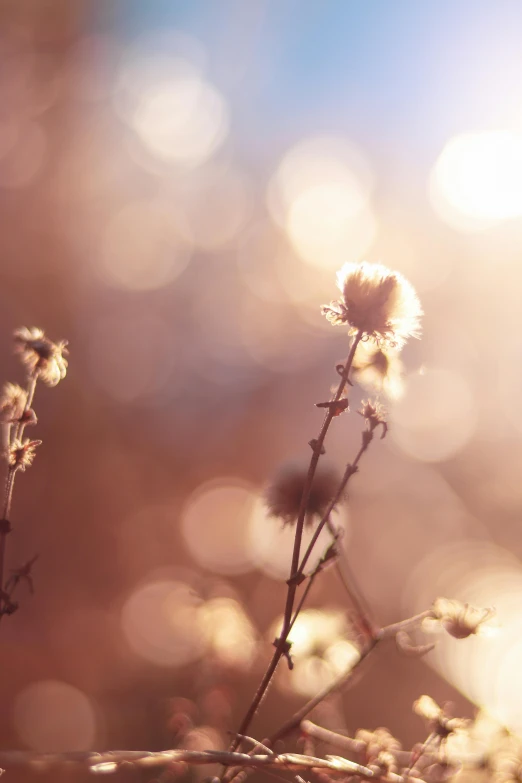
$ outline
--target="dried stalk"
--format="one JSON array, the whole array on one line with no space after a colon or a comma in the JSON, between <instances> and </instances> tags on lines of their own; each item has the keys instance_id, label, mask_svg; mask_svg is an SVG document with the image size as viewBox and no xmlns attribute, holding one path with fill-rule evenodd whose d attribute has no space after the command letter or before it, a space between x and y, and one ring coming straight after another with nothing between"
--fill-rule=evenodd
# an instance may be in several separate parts
<instances>
[{"instance_id":1,"label":"dried stalk","mask_svg":"<svg viewBox=\"0 0 522 783\"><path fill-rule=\"evenodd\" d=\"M303 530L307 506L313 481L325 439L331 423L335 415L335 408L332 404L329 408L317 439L313 443L313 451L305 484L296 525L290 577L287 583L288 587L283 620L283 627L271 661L259 686L231 744L230 750L234 751L240 745L241 741L238 737L247 733L253 719L261 702L265 695L281 658L289 653L288 635L292 625L293 609L298 582L296 578L299 574L299 563ZM353 340L348 357L346 361L336 393L332 402L336 403L341 399L348 381L349 374L357 346L362 338L363 333L360 329Z\"/></svg>"},{"instance_id":2,"label":"dried stalk","mask_svg":"<svg viewBox=\"0 0 522 783\"><path fill-rule=\"evenodd\" d=\"M258 769L281 770L327 770L330 776L346 777L347 775L369 780L377 780L387 783L423 783L410 775L407 779L401 775L362 765L339 756L328 756L323 759L295 753L275 754L271 753L250 755L238 752L212 750L200 751L174 749L157 752L139 751L110 751L102 753L84 752L77 752L54 754L37 754L29 752L5 751L0 753L0 764L5 770L23 767L29 767L36 771L46 771L61 765L75 763L94 773L105 774L117 771L119 767L131 765L138 768L147 768L166 767L175 763L185 763L191 765L221 764L226 767L244 767L251 770Z\"/></svg>"}]
</instances>

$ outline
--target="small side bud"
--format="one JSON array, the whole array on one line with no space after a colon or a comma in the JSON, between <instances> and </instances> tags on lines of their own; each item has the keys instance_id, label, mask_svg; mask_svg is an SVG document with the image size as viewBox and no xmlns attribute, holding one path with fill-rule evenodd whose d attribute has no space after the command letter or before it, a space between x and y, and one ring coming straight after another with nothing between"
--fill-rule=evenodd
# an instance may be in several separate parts
<instances>
[{"instance_id":1,"label":"small side bud","mask_svg":"<svg viewBox=\"0 0 522 783\"><path fill-rule=\"evenodd\" d=\"M324 408L328 409L332 416L339 416L348 409L349 405L347 398L343 398L338 400L316 403L315 406L319 408Z\"/></svg>"},{"instance_id":2,"label":"small side bud","mask_svg":"<svg viewBox=\"0 0 522 783\"><path fill-rule=\"evenodd\" d=\"M36 448L41 445L42 441L25 439L23 442L20 440L15 440L12 444L8 456L8 463L11 468L24 471L33 463L36 452Z\"/></svg>"},{"instance_id":3,"label":"small side bud","mask_svg":"<svg viewBox=\"0 0 522 783\"><path fill-rule=\"evenodd\" d=\"M322 444L319 447L319 442L318 440L314 438L315 439L311 439L308 443L314 452L318 451L319 449L319 455L323 455L327 452Z\"/></svg>"}]
</instances>

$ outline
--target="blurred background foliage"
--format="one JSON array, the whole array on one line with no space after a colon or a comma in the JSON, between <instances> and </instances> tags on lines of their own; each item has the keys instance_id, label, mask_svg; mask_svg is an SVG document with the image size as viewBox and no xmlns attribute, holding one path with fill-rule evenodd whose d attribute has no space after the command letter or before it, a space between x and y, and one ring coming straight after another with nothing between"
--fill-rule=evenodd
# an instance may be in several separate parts
<instances>
[{"instance_id":1,"label":"blurred background foliage","mask_svg":"<svg viewBox=\"0 0 522 783\"><path fill-rule=\"evenodd\" d=\"M521 311L522 167L522 8L517 2L378 0L163 0L6 0L0 7L0 190L2 379L22 379L9 336L18 325L42 326L52 339L70 339L69 377L55 390L39 389L35 403L42 446L35 464L16 486L8 562L13 568L37 553L34 597L22 595L20 612L2 622L0 652L1 746L48 750L124 747L225 747L257 684L282 612L292 534L265 516L259 494L279 462L308 456L307 441L317 434L322 414L314 408L335 380L334 364L347 356L348 337L323 319L318 307L335 296L335 271L347 260L381 261L413 282L426 309L423 340L405 349L405 396L389 402L391 434L367 453L339 519L355 574L380 623L391 622L426 608L438 594L498 607L499 633L490 639L443 640L426 660L404 658L391 646L381 650L356 689L323 705L316 717L324 726L347 731L384 724L407 744L424 737L410 704L424 691L470 716L476 703L516 730L522 730L520 512L522 505ZM296 670L280 672L252 731L261 739L348 662L352 649L344 595L332 572L318 580L296 637ZM356 453L362 420L344 415L330 433L327 457L341 466ZM352 411L363 392L351 391Z\"/></svg>"}]
</instances>

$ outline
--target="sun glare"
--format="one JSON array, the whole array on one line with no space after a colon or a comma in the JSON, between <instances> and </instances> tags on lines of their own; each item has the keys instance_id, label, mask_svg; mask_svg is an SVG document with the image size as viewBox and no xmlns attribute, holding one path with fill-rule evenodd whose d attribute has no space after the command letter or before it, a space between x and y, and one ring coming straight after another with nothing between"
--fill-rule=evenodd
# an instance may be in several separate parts
<instances>
[{"instance_id":1,"label":"sun glare","mask_svg":"<svg viewBox=\"0 0 522 783\"><path fill-rule=\"evenodd\" d=\"M522 134L505 130L458 134L446 144L431 173L429 187L432 204L444 220L460 230L479 230L501 221L522 216Z\"/></svg>"}]
</instances>

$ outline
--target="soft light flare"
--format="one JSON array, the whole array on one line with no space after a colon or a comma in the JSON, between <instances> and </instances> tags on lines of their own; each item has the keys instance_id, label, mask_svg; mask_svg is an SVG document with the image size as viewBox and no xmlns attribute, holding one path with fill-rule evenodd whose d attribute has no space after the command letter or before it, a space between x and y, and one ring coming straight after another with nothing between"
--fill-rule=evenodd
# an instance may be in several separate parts
<instances>
[{"instance_id":1,"label":"soft light flare","mask_svg":"<svg viewBox=\"0 0 522 783\"><path fill-rule=\"evenodd\" d=\"M494 223L522 215L522 134L506 130L460 134L446 144L432 171L430 179L430 194L434 207L445 220L460 230L480 230Z\"/></svg>"}]
</instances>

